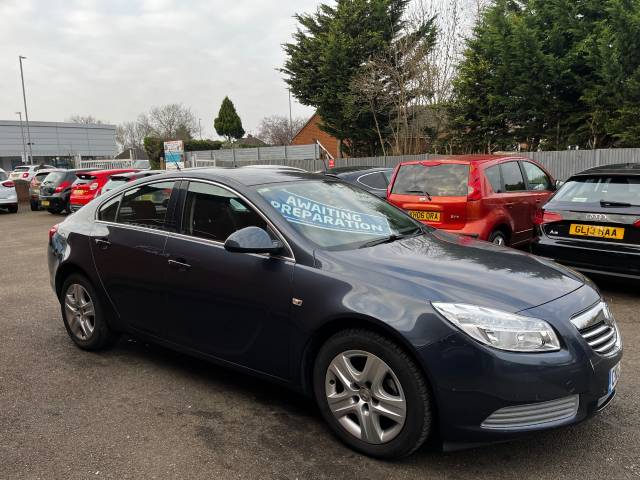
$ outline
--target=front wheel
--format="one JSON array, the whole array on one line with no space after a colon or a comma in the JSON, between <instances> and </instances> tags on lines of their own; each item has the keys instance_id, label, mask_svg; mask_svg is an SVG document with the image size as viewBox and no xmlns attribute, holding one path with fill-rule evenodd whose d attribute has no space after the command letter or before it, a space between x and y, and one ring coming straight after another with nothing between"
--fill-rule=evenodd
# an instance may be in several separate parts
<instances>
[{"instance_id":1,"label":"front wheel","mask_svg":"<svg viewBox=\"0 0 640 480\"><path fill-rule=\"evenodd\" d=\"M354 329L337 333L326 342L319 351L314 367L314 393L322 415L336 435L351 448L374 457L390 459L409 455L423 444L432 430L432 407L430 394L423 374L409 355L395 343L376 333L366 330Z\"/></svg>"},{"instance_id":2,"label":"front wheel","mask_svg":"<svg viewBox=\"0 0 640 480\"><path fill-rule=\"evenodd\" d=\"M86 350L98 350L109 346L117 339L117 335L112 331L107 322L101 300L91 283L83 275L73 274L66 279L63 285L60 300L64 324L68 334L77 346Z\"/></svg>"},{"instance_id":3,"label":"front wheel","mask_svg":"<svg viewBox=\"0 0 640 480\"><path fill-rule=\"evenodd\" d=\"M13 213L14 214L18 212L18 205L12 205L8 207L8 209L9 213Z\"/></svg>"}]
</instances>

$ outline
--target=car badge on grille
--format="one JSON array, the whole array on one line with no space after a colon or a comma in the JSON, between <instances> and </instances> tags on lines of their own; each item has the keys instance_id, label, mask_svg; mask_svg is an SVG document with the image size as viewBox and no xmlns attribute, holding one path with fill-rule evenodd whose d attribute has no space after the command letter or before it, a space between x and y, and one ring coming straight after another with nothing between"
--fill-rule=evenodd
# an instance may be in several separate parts
<instances>
[{"instance_id":1,"label":"car badge on grille","mask_svg":"<svg viewBox=\"0 0 640 480\"><path fill-rule=\"evenodd\" d=\"M589 213L591 214L586 214L586 219L589 220L600 221L604 221L608 220L607 216L603 214L593 213Z\"/></svg>"}]
</instances>

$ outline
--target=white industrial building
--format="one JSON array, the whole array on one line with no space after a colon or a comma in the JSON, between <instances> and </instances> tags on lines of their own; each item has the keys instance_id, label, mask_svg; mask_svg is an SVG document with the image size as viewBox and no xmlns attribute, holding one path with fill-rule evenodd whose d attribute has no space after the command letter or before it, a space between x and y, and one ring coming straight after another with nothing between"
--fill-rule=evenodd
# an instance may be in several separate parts
<instances>
[{"instance_id":1,"label":"white industrial building","mask_svg":"<svg viewBox=\"0 0 640 480\"><path fill-rule=\"evenodd\" d=\"M30 134L33 163L38 164L43 163L66 167L72 167L75 161L82 159L92 159L113 158L117 152L116 139L116 126L112 125L30 121L28 131L26 122L17 120L0 120L0 168L9 171L18 164L26 163L29 156L29 150L28 139Z\"/></svg>"}]
</instances>

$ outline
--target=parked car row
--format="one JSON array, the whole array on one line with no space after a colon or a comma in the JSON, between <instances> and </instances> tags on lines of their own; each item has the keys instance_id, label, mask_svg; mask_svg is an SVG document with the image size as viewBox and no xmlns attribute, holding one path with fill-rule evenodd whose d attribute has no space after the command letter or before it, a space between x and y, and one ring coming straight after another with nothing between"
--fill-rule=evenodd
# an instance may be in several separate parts
<instances>
[{"instance_id":1,"label":"parked car row","mask_svg":"<svg viewBox=\"0 0 640 480\"><path fill-rule=\"evenodd\" d=\"M395 458L411 454L428 439L438 438L450 447L508 440L537 431L578 423L606 407L615 396L623 350L621 335L611 311L595 285L583 275L540 257L482 241L501 224L507 226L503 244L534 239L534 207L553 194L553 178L526 159L488 158L408 163L396 168L388 188L390 203L333 176L316 175L289 168L194 169L143 178L108 191L50 230L48 256L51 284L59 300L65 329L78 347L91 351L109 346L123 332L265 378L313 397L330 430L351 448L377 458ZM638 184L605 171L569 180L546 207L538 226L550 240L571 246L577 237L605 242L637 241L632 210ZM600 205L617 225L575 214L591 205ZM396 204L414 213L408 216Z\"/></svg>"}]
</instances>

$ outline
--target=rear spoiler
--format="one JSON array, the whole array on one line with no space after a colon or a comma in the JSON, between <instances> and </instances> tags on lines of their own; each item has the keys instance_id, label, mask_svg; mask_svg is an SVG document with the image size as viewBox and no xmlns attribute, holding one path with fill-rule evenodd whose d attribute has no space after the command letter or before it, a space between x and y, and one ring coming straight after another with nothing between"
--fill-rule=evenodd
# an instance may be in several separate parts
<instances>
[{"instance_id":1,"label":"rear spoiler","mask_svg":"<svg viewBox=\"0 0 640 480\"><path fill-rule=\"evenodd\" d=\"M77 176L75 177L85 180L92 180L98 178L94 175L92 175L84 173L80 173L75 175Z\"/></svg>"}]
</instances>

